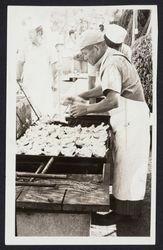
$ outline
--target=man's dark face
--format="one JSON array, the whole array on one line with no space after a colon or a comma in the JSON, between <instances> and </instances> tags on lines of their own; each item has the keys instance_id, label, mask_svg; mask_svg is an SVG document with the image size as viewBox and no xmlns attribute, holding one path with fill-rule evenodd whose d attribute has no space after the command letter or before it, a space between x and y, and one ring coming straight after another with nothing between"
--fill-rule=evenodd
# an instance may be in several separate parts
<instances>
[{"instance_id":1,"label":"man's dark face","mask_svg":"<svg viewBox=\"0 0 163 250\"><path fill-rule=\"evenodd\" d=\"M88 61L91 65L95 65L100 58L101 58L103 54L101 49L100 46L96 45L92 45L92 46L85 48L81 50L84 57L84 60Z\"/></svg>"}]
</instances>

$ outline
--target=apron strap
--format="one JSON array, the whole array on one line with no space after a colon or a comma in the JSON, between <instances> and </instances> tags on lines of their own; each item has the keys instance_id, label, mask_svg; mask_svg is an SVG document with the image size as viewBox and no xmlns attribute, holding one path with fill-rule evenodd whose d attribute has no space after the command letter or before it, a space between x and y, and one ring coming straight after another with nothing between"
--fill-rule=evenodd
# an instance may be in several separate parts
<instances>
[{"instance_id":1,"label":"apron strap","mask_svg":"<svg viewBox=\"0 0 163 250\"><path fill-rule=\"evenodd\" d=\"M124 58L131 64L131 62L125 55L121 54L112 54L112 56L120 56ZM104 64L107 58L107 56L103 62L102 62L101 67L101 69ZM100 77L101 81L102 79L102 78L104 71L102 71Z\"/></svg>"},{"instance_id":2,"label":"apron strap","mask_svg":"<svg viewBox=\"0 0 163 250\"><path fill-rule=\"evenodd\" d=\"M125 55L121 54L113 54L113 56L122 56L124 58L131 64L131 62Z\"/></svg>"}]
</instances>

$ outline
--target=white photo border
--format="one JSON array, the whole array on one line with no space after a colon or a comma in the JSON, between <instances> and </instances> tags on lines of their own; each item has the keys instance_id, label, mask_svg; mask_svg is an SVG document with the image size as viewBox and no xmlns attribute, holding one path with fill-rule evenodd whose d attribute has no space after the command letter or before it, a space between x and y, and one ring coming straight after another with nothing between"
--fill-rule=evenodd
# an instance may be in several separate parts
<instances>
[{"instance_id":1,"label":"white photo border","mask_svg":"<svg viewBox=\"0 0 163 250\"><path fill-rule=\"evenodd\" d=\"M14 80L15 78L15 72L14 49L16 45L15 36L14 15L18 14L18 9L23 7L21 6L8 6L7 35L7 84L6 117L6 170L5 215L5 244L8 245L154 245L156 236L156 149L157 142L156 139L156 126L157 128L156 120L157 108L156 104L157 88L157 55L158 33L157 5L115 5L111 6L96 6L98 8L102 8L129 9L152 9L152 27L153 73L153 120L152 143L152 170L151 215L151 232L149 237L99 237L23 237L15 236L15 166L16 158L15 160L16 147L15 142L16 120L16 84ZM51 8L72 8L73 6L62 6L59 7L51 6ZM82 7L91 8L95 6L74 6L75 7L80 8ZM46 8L49 6L35 6L36 8ZM23 6L25 8L33 8L34 6Z\"/></svg>"}]
</instances>

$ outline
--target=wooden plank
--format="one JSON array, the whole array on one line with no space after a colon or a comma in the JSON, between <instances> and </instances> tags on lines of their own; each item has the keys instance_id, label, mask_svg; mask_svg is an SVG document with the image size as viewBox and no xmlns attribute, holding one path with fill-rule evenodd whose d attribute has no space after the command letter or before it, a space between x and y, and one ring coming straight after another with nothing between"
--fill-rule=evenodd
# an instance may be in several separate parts
<instances>
[{"instance_id":1,"label":"wooden plank","mask_svg":"<svg viewBox=\"0 0 163 250\"><path fill-rule=\"evenodd\" d=\"M17 201L17 208L19 207L39 209L56 210L61 209L59 210L68 211L108 211L109 207L109 193L108 188L104 187L99 183L93 183L90 181L84 182L78 181L71 179L64 180L61 179L49 180L45 183L55 183L57 188L32 187L27 190L21 194Z\"/></svg>"},{"instance_id":2,"label":"wooden plank","mask_svg":"<svg viewBox=\"0 0 163 250\"><path fill-rule=\"evenodd\" d=\"M81 187L77 188L77 186L75 189L67 188L67 191L64 199L63 206L63 210L66 211L84 211L82 212L91 211L89 212L98 211L108 211L109 209L109 192L108 188L102 187L99 186L101 185L90 185L89 188L91 189L87 189L88 187L88 185L84 191L84 185L81 189Z\"/></svg>"},{"instance_id":3,"label":"wooden plank","mask_svg":"<svg viewBox=\"0 0 163 250\"><path fill-rule=\"evenodd\" d=\"M67 175L62 175L46 174L39 173L23 172L16 172L16 176L19 177L34 177L36 180L36 178L47 179L55 179L59 178L59 179L63 178L61 179L67 178Z\"/></svg>"},{"instance_id":4,"label":"wooden plank","mask_svg":"<svg viewBox=\"0 0 163 250\"><path fill-rule=\"evenodd\" d=\"M16 207L19 208L31 209L54 210L61 210L63 197L64 197L65 189L65 187L61 189L53 187L40 187L35 186L28 188L30 187L25 188L21 194L18 198L16 203ZM47 183L53 183L49 181Z\"/></svg>"},{"instance_id":5,"label":"wooden plank","mask_svg":"<svg viewBox=\"0 0 163 250\"><path fill-rule=\"evenodd\" d=\"M61 213L55 212L57 213L31 212L27 212L29 213L19 211L17 214L16 220L17 224L17 235L20 236L74 236L89 236L90 232L90 214L78 214L72 213L74 214L66 213Z\"/></svg>"}]
</instances>

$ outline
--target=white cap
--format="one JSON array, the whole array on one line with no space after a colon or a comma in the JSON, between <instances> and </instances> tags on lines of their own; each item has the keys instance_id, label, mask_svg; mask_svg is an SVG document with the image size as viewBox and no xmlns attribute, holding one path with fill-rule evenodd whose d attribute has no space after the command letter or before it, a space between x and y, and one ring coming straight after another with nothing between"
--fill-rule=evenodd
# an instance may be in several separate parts
<instances>
[{"instance_id":1,"label":"white cap","mask_svg":"<svg viewBox=\"0 0 163 250\"><path fill-rule=\"evenodd\" d=\"M105 34L108 39L112 42L116 44L120 44L123 43L127 34L127 31L122 27L116 24L108 24L110 25L106 26L105 30Z\"/></svg>"},{"instance_id":2,"label":"white cap","mask_svg":"<svg viewBox=\"0 0 163 250\"><path fill-rule=\"evenodd\" d=\"M104 36L100 31L92 30L88 30L84 32L83 32L79 38L79 46L80 50L84 49L84 48L89 46L92 45L96 44L100 42L103 42L104 40Z\"/></svg>"}]
</instances>

